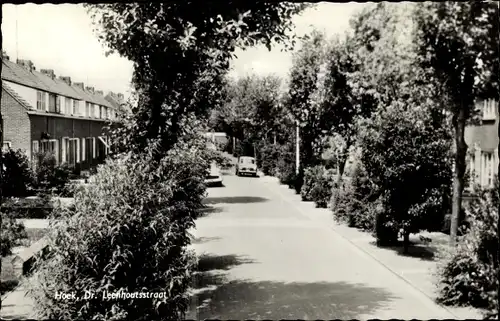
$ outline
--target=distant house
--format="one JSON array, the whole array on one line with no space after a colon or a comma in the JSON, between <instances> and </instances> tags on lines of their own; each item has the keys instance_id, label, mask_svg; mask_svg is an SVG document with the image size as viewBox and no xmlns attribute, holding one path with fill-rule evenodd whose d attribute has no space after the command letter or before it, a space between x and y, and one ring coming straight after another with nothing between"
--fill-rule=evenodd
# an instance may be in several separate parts
<instances>
[{"instance_id":1,"label":"distant house","mask_svg":"<svg viewBox=\"0 0 500 321\"><path fill-rule=\"evenodd\" d=\"M499 140L498 135L499 117L498 102L494 100L484 100L477 103L477 107L481 110L482 116L481 124L477 126L468 126L465 130L465 140L469 148L468 163L468 169L471 174L471 182L478 184L483 187L493 187L493 180L495 175L498 175L498 166L499 162L498 153L498 148Z\"/></svg>"},{"instance_id":2,"label":"distant house","mask_svg":"<svg viewBox=\"0 0 500 321\"><path fill-rule=\"evenodd\" d=\"M95 163L103 160L108 151L108 138L104 129L107 122L116 120L117 112L116 107L104 98L102 91L95 90L91 87L84 87L83 83L72 83L71 78L66 76L55 77L54 70L48 69L36 70L32 62L28 60L18 60L14 64L4 52L2 56L2 69L1 73L2 85L1 107L3 136L3 148L22 149L30 159L34 159L37 152L53 152L58 163L66 163L72 166L78 165L82 168L88 167Z\"/></svg>"}]
</instances>

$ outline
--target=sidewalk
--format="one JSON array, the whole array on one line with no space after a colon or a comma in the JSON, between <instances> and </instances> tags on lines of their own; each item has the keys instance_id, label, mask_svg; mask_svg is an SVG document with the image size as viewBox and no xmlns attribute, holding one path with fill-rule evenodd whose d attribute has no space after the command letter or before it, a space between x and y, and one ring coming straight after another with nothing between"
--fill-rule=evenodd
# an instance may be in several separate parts
<instances>
[{"instance_id":1,"label":"sidewalk","mask_svg":"<svg viewBox=\"0 0 500 321\"><path fill-rule=\"evenodd\" d=\"M26 295L27 293L27 284L29 284L29 280L23 279L18 287L12 292L8 293L0 299L2 300L1 306L0 317L7 320L10 319L16 320L23 319L37 319L33 312L33 308L34 304L32 299Z\"/></svg>"},{"instance_id":2,"label":"sidewalk","mask_svg":"<svg viewBox=\"0 0 500 321\"><path fill-rule=\"evenodd\" d=\"M320 221L322 225L333 230L333 231L370 256L389 270L428 297L434 300L437 296L434 275L438 261L426 252L418 253L421 257L413 256L403 256L396 249L386 248L380 248L376 246L374 237L368 233L360 230L336 223L333 219L330 209L324 209L316 208L313 202L301 202L301 197L293 190L284 185L280 185L278 178L266 176L260 173L260 178L265 185L273 192L282 196L284 200L292 204L304 215L310 219L316 221ZM461 307L443 307L458 319L483 319L479 311L473 308Z\"/></svg>"}]
</instances>

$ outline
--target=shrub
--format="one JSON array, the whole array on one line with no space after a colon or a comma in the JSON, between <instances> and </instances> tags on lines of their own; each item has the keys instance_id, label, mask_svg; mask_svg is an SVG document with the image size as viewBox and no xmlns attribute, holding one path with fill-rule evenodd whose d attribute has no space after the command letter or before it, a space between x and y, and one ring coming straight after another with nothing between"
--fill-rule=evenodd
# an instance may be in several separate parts
<instances>
[{"instance_id":1,"label":"shrub","mask_svg":"<svg viewBox=\"0 0 500 321\"><path fill-rule=\"evenodd\" d=\"M498 189L485 192L481 192L481 196L472 202L467 208L471 223L470 227L465 235L460 238L456 247L444 253L444 258L438 269L439 302L448 305L470 306L485 309L496 317L498 310L498 302L497 291L499 283L497 272L499 267L497 258L498 252L497 224L498 220Z\"/></svg>"},{"instance_id":2,"label":"shrub","mask_svg":"<svg viewBox=\"0 0 500 321\"><path fill-rule=\"evenodd\" d=\"M34 180L34 174L30 167L28 159L24 152L20 150L15 151L10 149L8 151L2 152L2 164L3 168L1 172L1 183L2 195L5 197L23 197L29 195L30 191L33 186Z\"/></svg>"},{"instance_id":3,"label":"shrub","mask_svg":"<svg viewBox=\"0 0 500 321\"><path fill-rule=\"evenodd\" d=\"M386 108L382 108L370 120L366 120L360 133L362 161L368 173L368 177L378 186L383 197L381 201L385 212L377 220L377 231L385 231L390 234L389 240L393 238L392 229L402 229L405 240L404 244L408 246L408 237L410 233L414 233L431 228L439 214L442 221L445 196L450 192L452 159L451 150L451 139L446 127L433 117L433 106L421 106L413 102L396 101ZM377 232L377 236L383 236L382 232Z\"/></svg>"},{"instance_id":4,"label":"shrub","mask_svg":"<svg viewBox=\"0 0 500 321\"><path fill-rule=\"evenodd\" d=\"M61 194L67 192L64 187L69 183L71 174L73 170L66 164L58 165L53 153L39 153L36 155L37 159L37 163L35 167L35 171L36 185L38 189L44 192L53 192L57 194Z\"/></svg>"},{"instance_id":5,"label":"shrub","mask_svg":"<svg viewBox=\"0 0 500 321\"><path fill-rule=\"evenodd\" d=\"M279 148L277 146L270 144L264 144L266 143L260 145L257 161L258 162L258 166L265 175L272 176L276 174L280 152Z\"/></svg>"},{"instance_id":6,"label":"shrub","mask_svg":"<svg viewBox=\"0 0 500 321\"><path fill-rule=\"evenodd\" d=\"M79 190L75 196L75 206L73 210L57 208L65 223L55 227L49 238L51 254L49 259L37 261L32 294L35 300L35 308L43 319L127 319L136 320L181 319L188 305L187 289L190 283L191 270L194 263L192 256L185 248L191 241L187 231L194 226L194 219L200 212L205 191L204 180L207 155L191 144L180 144L158 162L151 161L151 156L126 156L111 160L99 168L93 183ZM149 299L103 300L101 296L102 291L147 292L165 292L167 297ZM92 299L76 301L69 300L61 301L54 298L55 291L67 292L75 291L80 296L87 290L100 295Z\"/></svg>"},{"instance_id":7,"label":"shrub","mask_svg":"<svg viewBox=\"0 0 500 321\"><path fill-rule=\"evenodd\" d=\"M334 216L337 220L348 224L348 226L358 228L369 231L374 231L377 215L377 211L382 205L378 196L376 188L369 181L365 170L362 164L358 163L354 169L351 180L346 183L344 187L333 191L331 202L331 207Z\"/></svg>"},{"instance_id":8,"label":"shrub","mask_svg":"<svg viewBox=\"0 0 500 321\"><path fill-rule=\"evenodd\" d=\"M1 206L2 212L8 217L18 219L45 219L49 217L52 211L53 207L49 196L32 199L27 199L11 198L4 201Z\"/></svg>"},{"instance_id":9,"label":"shrub","mask_svg":"<svg viewBox=\"0 0 500 321\"><path fill-rule=\"evenodd\" d=\"M301 188L301 192L302 200L307 201L314 201L318 207L325 208L330 200L332 195L333 181L333 171L324 169L326 168L320 165L319 165L309 168L307 168L304 173L304 182Z\"/></svg>"},{"instance_id":10,"label":"shrub","mask_svg":"<svg viewBox=\"0 0 500 321\"><path fill-rule=\"evenodd\" d=\"M16 220L6 216L2 209L1 213L2 217L1 228L1 240L0 244L1 254L2 257L12 254L12 247L19 245L21 240L27 238L27 234L24 225L21 223L17 223Z\"/></svg>"}]
</instances>

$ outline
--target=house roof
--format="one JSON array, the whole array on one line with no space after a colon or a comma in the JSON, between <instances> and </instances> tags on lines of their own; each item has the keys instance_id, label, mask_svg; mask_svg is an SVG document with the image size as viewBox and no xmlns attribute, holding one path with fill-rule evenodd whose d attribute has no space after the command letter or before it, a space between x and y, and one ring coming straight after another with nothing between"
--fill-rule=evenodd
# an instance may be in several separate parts
<instances>
[{"instance_id":1,"label":"house roof","mask_svg":"<svg viewBox=\"0 0 500 321\"><path fill-rule=\"evenodd\" d=\"M469 126L465 128L465 132L464 134L466 143L470 148L474 146L474 142L478 144L481 150L489 152L493 151L498 147L499 141L498 134L499 118L498 116L494 122L484 123L478 126Z\"/></svg>"},{"instance_id":2,"label":"house roof","mask_svg":"<svg viewBox=\"0 0 500 321\"><path fill-rule=\"evenodd\" d=\"M25 108L28 109L33 109L33 107L25 100L21 97L4 81L2 81L2 88L17 101Z\"/></svg>"},{"instance_id":3,"label":"house roof","mask_svg":"<svg viewBox=\"0 0 500 321\"><path fill-rule=\"evenodd\" d=\"M114 108L103 96L82 89L74 85L69 85L63 80L56 78L53 79L46 75L34 70L31 72L25 68L15 63L5 59L2 59L2 66L1 79L29 87L57 94L75 99L88 101L98 105L102 105L107 107Z\"/></svg>"}]
</instances>

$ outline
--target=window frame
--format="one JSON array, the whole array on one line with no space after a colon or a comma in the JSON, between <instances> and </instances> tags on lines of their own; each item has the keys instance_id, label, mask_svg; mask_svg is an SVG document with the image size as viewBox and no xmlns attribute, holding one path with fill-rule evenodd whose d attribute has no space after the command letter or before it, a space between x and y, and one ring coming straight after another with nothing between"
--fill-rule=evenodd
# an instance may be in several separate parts
<instances>
[{"instance_id":1,"label":"window frame","mask_svg":"<svg viewBox=\"0 0 500 321\"><path fill-rule=\"evenodd\" d=\"M37 97L36 108L37 110L41 110L45 111L46 109L46 101L45 92L41 91L42 90L37 90Z\"/></svg>"}]
</instances>

